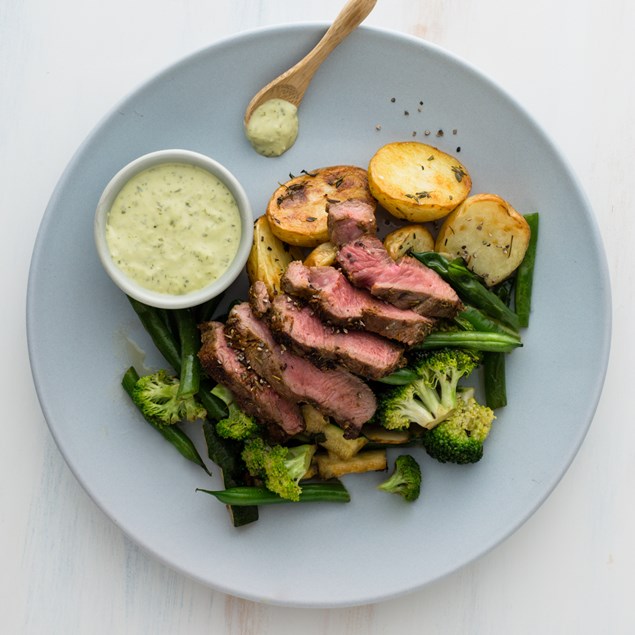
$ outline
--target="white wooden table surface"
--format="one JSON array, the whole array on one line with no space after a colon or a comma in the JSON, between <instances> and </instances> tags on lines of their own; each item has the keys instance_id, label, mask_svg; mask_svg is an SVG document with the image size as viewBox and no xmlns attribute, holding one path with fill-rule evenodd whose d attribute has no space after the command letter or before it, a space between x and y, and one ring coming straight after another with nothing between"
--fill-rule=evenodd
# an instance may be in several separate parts
<instances>
[{"instance_id":1,"label":"white wooden table surface","mask_svg":"<svg viewBox=\"0 0 635 635\"><path fill-rule=\"evenodd\" d=\"M206 633L281 635L412 633L614 634L635 632L635 505L635 419L632 408L634 279L632 171L635 165L635 85L632 68L635 57L635 3L625 0L382 0L365 23L419 36L447 48L482 69L525 105L562 149L585 186L601 228L611 271L614 308L613 349L604 392L585 444L559 486L532 518L506 542L468 567L412 595L376 605L336 610L306 610L265 606L217 593L163 566L132 544L90 500L65 465L48 431L33 388L26 349L25 304L28 268L36 232L51 192L77 146L111 106L149 76L187 54L224 37L262 25L333 19L344 0L301 2L297 0L1 0L0 5L0 186L2 288L0 389L2 394L2 435L0 443L0 630L1 634Z\"/></svg>"}]
</instances>

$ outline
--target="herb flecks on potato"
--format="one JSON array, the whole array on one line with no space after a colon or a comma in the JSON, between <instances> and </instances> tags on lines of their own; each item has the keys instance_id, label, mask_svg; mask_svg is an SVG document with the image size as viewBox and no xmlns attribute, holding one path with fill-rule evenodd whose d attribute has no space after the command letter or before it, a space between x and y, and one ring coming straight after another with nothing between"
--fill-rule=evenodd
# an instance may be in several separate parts
<instances>
[{"instance_id":1,"label":"herb flecks on potato","mask_svg":"<svg viewBox=\"0 0 635 635\"><path fill-rule=\"evenodd\" d=\"M362 199L375 207L376 202L371 195L368 186L367 170L354 166L340 165L316 169L293 178L278 187L273 194L268 204L266 214L274 234L280 239L292 245L307 247L315 247L329 240L327 221L329 204L350 199Z\"/></svg>"},{"instance_id":2,"label":"herb flecks on potato","mask_svg":"<svg viewBox=\"0 0 635 635\"><path fill-rule=\"evenodd\" d=\"M463 258L468 268L483 278L487 286L493 286L509 277L522 262L529 243L531 231L527 222L509 203L497 195L485 193L468 197L464 203L446 218L438 233L434 250Z\"/></svg>"},{"instance_id":3,"label":"herb flecks on potato","mask_svg":"<svg viewBox=\"0 0 635 635\"><path fill-rule=\"evenodd\" d=\"M301 251L286 244L273 234L266 216L261 216L255 221L252 246L246 266L248 277L251 284L258 280L264 283L270 296L275 295L280 292L280 280L288 265L293 260L302 260Z\"/></svg>"},{"instance_id":4,"label":"herb flecks on potato","mask_svg":"<svg viewBox=\"0 0 635 635\"><path fill-rule=\"evenodd\" d=\"M471 178L466 168L455 158L430 145L417 142L395 142L382 146L370 160L368 171L369 185L371 192L381 206L394 216L413 222L425 222L445 217L466 199L471 189Z\"/></svg>"},{"instance_id":5,"label":"herb flecks on potato","mask_svg":"<svg viewBox=\"0 0 635 635\"><path fill-rule=\"evenodd\" d=\"M424 252L434 250L435 241L430 231L424 225L418 224L407 224L389 233L384 239L383 243L386 250L394 261L406 255L409 251L418 252Z\"/></svg>"}]
</instances>

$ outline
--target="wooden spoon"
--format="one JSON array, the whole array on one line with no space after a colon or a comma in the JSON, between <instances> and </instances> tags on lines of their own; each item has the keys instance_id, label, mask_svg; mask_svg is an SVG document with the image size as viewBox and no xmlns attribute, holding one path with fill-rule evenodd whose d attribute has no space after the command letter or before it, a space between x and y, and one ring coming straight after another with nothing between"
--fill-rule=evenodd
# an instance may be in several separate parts
<instances>
[{"instance_id":1,"label":"wooden spoon","mask_svg":"<svg viewBox=\"0 0 635 635\"><path fill-rule=\"evenodd\" d=\"M255 109L270 99L283 99L298 107L313 76L320 66L328 56L368 15L374 7L377 0L349 0L343 8L317 45L302 59L291 68L262 88L253 98L248 105L245 113L244 124L247 125Z\"/></svg>"}]
</instances>

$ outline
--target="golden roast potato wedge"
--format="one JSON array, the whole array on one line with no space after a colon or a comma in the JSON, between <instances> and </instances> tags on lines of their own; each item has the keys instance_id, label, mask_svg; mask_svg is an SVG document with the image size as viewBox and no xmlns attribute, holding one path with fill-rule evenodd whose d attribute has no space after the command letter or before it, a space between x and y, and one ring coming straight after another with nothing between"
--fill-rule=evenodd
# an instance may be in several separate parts
<instances>
[{"instance_id":1,"label":"golden roast potato wedge","mask_svg":"<svg viewBox=\"0 0 635 635\"><path fill-rule=\"evenodd\" d=\"M305 431L309 434L318 434L323 432L325 428L330 425L330 421L328 417L322 413L313 406L309 404L302 404L301 409L302 415L306 426Z\"/></svg>"},{"instance_id":2,"label":"golden roast potato wedge","mask_svg":"<svg viewBox=\"0 0 635 635\"><path fill-rule=\"evenodd\" d=\"M327 209L329 204L349 199L361 199L375 206L376 202L370 194L366 169L353 166L342 165L321 168L293 178L276 189L269 201L266 214L274 234L280 239L294 246L314 247L329 240L327 224Z\"/></svg>"},{"instance_id":3,"label":"golden roast potato wedge","mask_svg":"<svg viewBox=\"0 0 635 635\"><path fill-rule=\"evenodd\" d=\"M465 167L455 158L430 145L417 142L395 142L382 146L370 160L368 171L369 186L372 194L381 206L394 216L413 222L425 222L444 217L465 200L471 190L471 179Z\"/></svg>"},{"instance_id":4,"label":"golden roast potato wedge","mask_svg":"<svg viewBox=\"0 0 635 635\"><path fill-rule=\"evenodd\" d=\"M468 268L482 277L488 286L493 286L510 276L523 260L529 242L531 231L525 219L506 201L497 195L484 193L468 197L464 203L446 218L437 236L435 250L464 258Z\"/></svg>"},{"instance_id":5,"label":"golden roast potato wedge","mask_svg":"<svg viewBox=\"0 0 635 635\"><path fill-rule=\"evenodd\" d=\"M345 460L351 459L368 443L368 439L364 436L360 436L354 439L345 439L343 430L334 424L330 424L323 430L324 440L319 442L319 445L326 449L329 455Z\"/></svg>"},{"instance_id":6,"label":"golden roast potato wedge","mask_svg":"<svg viewBox=\"0 0 635 635\"><path fill-rule=\"evenodd\" d=\"M418 224L410 224L401 227L387 234L383 242L385 248L393 260L397 260L407 254L409 250L416 252L422 252L434 250L435 241L431 233L424 225Z\"/></svg>"},{"instance_id":7,"label":"golden roast potato wedge","mask_svg":"<svg viewBox=\"0 0 635 635\"><path fill-rule=\"evenodd\" d=\"M337 246L330 242L322 243L313 249L306 257L303 264L308 267L311 266L332 266L335 264L338 251Z\"/></svg>"},{"instance_id":8,"label":"golden roast potato wedge","mask_svg":"<svg viewBox=\"0 0 635 635\"><path fill-rule=\"evenodd\" d=\"M254 223L253 241L246 268L250 283L260 280L264 283L270 296L280 293L280 280L289 263L293 260L302 260L302 254L299 250L286 244L273 234L266 216L261 216Z\"/></svg>"},{"instance_id":9,"label":"golden roast potato wedge","mask_svg":"<svg viewBox=\"0 0 635 635\"><path fill-rule=\"evenodd\" d=\"M408 442L410 438L410 433L406 430L389 430L379 425L365 424L363 428L363 434L369 441L386 445L402 445Z\"/></svg>"},{"instance_id":10,"label":"golden roast potato wedge","mask_svg":"<svg viewBox=\"0 0 635 635\"><path fill-rule=\"evenodd\" d=\"M349 459L343 459L331 454L315 454L315 460L320 478L324 479L337 478L350 473L360 473L372 471L381 471L387 469L387 465L386 450L377 450L361 451Z\"/></svg>"}]
</instances>

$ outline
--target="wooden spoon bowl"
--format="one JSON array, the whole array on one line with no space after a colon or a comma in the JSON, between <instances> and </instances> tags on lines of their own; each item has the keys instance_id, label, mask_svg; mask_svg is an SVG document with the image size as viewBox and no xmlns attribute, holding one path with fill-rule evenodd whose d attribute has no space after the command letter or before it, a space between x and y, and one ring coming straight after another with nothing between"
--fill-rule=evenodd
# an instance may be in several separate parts
<instances>
[{"instance_id":1,"label":"wooden spoon bowl","mask_svg":"<svg viewBox=\"0 0 635 635\"><path fill-rule=\"evenodd\" d=\"M252 99L247 106L243 123L247 125L255 109L267 101L274 99L282 99L289 102L297 107L301 102L314 74L328 56L368 15L374 7L377 0L349 0L316 46L303 58L291 68L283 73L260 90Z\"/></svg>"}]
</instances>

